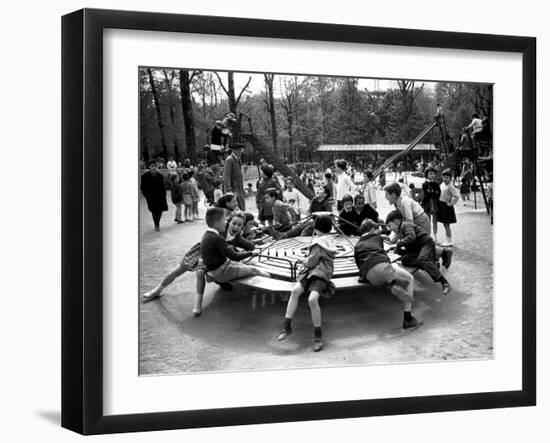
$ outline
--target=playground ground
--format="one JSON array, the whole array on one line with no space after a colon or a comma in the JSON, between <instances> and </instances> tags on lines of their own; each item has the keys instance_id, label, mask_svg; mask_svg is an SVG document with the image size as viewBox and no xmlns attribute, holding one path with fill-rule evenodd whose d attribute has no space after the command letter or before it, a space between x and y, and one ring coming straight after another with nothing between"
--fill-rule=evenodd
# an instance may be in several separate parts
<instances>
[{"instance_id":1,"label":"playground ground","mask_svg":"<svg viewBox=\"0 0 550 443\"><path fill-rule=\"evenodd\" d=\"M452 286L451 294L441 295L441 287L420 271L416 276L413 314L425 322L418 330L401 331L402 311L400 303L387 290L363 289L321 300L325 349L318 353L311 352L312 328L307 299L301 300L293 324L294 334L284 342L276 341L287 305L277 295L252 291L225 291L214 284L209 284L205 293L203 315L196 318L191 314L194 295L195 277L193 273L184 274L166 290L162 298L146 303L141 303L140 294L154 287L179 261L183 255L202 235L205 229L204 220L178 225L173 222L173 205L163 216L160 233L155 232L143 197L140 203L140 241L142 253L140 257L140 293L135 296L140 305L140 346L139 373L145 375L192 372L229 371L380 364L410 362L493 358L493 230L478 192L478 210L474 209L473 200L464 207L461 200L456 207L458 222L453 228L454 251L453 264L445 273ZM379 212L384 216L391 210L380 189L378 195ZM247 208L255 209L254 198L247 198ZM202 218L206 209L202 204L200 209ZM420 184L423 179L414 178L415 183Z\"/></svg>"}]
</instances>

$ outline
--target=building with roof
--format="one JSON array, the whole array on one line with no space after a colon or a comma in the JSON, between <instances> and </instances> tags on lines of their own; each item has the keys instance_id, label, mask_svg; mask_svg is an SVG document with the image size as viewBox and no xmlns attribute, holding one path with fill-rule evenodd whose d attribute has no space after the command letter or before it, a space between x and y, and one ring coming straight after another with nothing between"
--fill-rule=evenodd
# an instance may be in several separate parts
<instances>
[{"instance_id":1,"label":"building with roof","mask_svg":"<svg viewBox=\"0 0 550 443\"><path fill-rule=\"evenodd\" d=\"M338 159L343 159L355 163L375 162L386 159L387 157L403 150L407 148L408 144L365 144L345 145L347 144L334 145L322 144L316 150L317 158L321 161L332 162ZM407 159L411 161L419 160L423 162L431 160L431 158L437 151L436 147L432 144L419 144L407 155Z\"/></svg>"}]
</instances>

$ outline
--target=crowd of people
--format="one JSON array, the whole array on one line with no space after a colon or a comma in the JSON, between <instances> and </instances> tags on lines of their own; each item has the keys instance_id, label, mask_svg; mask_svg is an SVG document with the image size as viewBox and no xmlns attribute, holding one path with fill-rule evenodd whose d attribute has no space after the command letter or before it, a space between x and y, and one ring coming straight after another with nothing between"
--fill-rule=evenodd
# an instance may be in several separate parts
<instances>
[{"instance_id":1,"label":"crowd of people","mask_svg":"<svg viewBox=\"0 0 550 443\"><path fill-rule=\"evenodd\" d=\"M335 161L335 174L326 169L323 181L315 186L316 194L310 201L297 191L292 178L279 178L271 165L264 163L256 185L255 200L256 211L246 209L244 200L248 194L238 173L241 147L237 147L225 161L223 172L217 178L211 168L204 164L175 173L168 172L169 189L175 209L175 223L198 220L199 190L203 191L205 204L209 206L206 212L206 231L201 241L192 247L172 271L153 289L142 296L147 301L160 297L164 289L183 273L190 271L196 272L197 282L193 315L201 315L204 290L207 281L213 281L229 290L231 281L253 275L270 276L264 270L242 261L258 254L258 245L293 236L312 236L308 254L303 260L296 284L289 297L282 330L278 338L284 341L292 332L292 320L300 295L307 293L314 330L314 351L323 349L319 296L334 291L332 281L335 252L333 232L356 238L355 255L359 279L376 286L386 286L404 304L403 328L419 327L420 323L411 313L413 299L413 276L406 268L424 269L435 282L441 283L443 294L450 293L450 285L439 269L450 266L452 258L450 225L456 221L454 210L458 194L447 173L443 174L444 181L440 186L433 181L433 170L427 170L422 203L418 202L405 193L399 182L384 185L385 199L396 208L382 220L377 209L376 186L370 181L359 185L351 178L353 173L344 160ZM159 229L160 214L167 210L165 180L153 160L142 178L141 188L153 217L155 229ZM393 250L401 256L401 266L391 262L385 245L393 241ZM436 247L437 223L443 223L448 240ZM363 174L369 179L369 170Z\"/></svg>"},{"instance_id":2,"label":"crowd of people","mask_svg":"<svg viewBox=\"0 0 550 443\"><path fill-rule=\"evenodd\" d=\"M333 233L355 238L354 255L359 281L386 287L403 303L403 329L419 327L422 323L412 315L414 280L409 268L424 270L434 282L439 283L443 294L451 292L451 285L440 269L451 266L453 241L451 226L457 222L455 207L461 196L465 203L469 197L472 168L468 160L464 161L460 178L460 192L453 183L453 171L443 170L441 184L435 181L436 169L430 165L424 169L425 181L420 188L405 184L402 177L388 185L381 178L378 183L393 208L383 219L379 212L372 164L363 171L354 170L345 160L334 161L334 169L304 171L299 177L316 193L310 201L297 190L292 177L281 177L272 166L262 161L255 191L255 210L246 209L246 197L253 193L252 186L245 187L242 172L242 144L232 144L221 165L217 161L210 164L201 163L195 169L190 165L182 170L170 159L167 165L167 180L158 170L158 161L151 161L147 172L142 176L141 189L153 218L155 230L159 231L162 212L167 211L166 190L168 186L175 209L175 223L183 223L199 220L200 190L204 194L206 230L200 242L191 247L174 269L153 289L142 295L147 302L161 296L164 289L185 272L196 271L196 295L193 310L194 316L200 316L206 282L211 281L231 290L231 282L249 276L271 277L265 270L244 261L259 254L257 246L289 237L306 236L311 237L306 257L300 260L300 270L288 300L282 329L278 336L278 340L286 340L292 333L292 321L301 295L307 294L313 326L313 351L323 350L319 296L334 293L333 273L336 250ZM213 149L220 154L225 153L223 137L225 125L216 123L219 133L212 138ZM438 242L438 225L443 224L446 240ZM400 264L393 262L388 254L391 250L400 256Z\"/></svg>"}]
</instances>

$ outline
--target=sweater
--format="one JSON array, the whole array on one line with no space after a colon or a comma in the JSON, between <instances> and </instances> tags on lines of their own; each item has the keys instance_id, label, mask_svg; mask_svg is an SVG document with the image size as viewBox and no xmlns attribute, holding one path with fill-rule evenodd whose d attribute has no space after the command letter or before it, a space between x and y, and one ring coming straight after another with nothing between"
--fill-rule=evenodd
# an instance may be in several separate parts
<instances>
[{"instance_id":1,"label":"sweater","mask_svg":"<svg viewBox=\"0 0 550 443\"><path fill-rule=\"evenodd\" d=\"M371 205L367 203L359 213L358 212L360 222L359 223L359 224L363 222L367 218L377 222L379 218L379 214Z\"/></svg>"},{"instance_id":2,"label":"sweater","mask_svg":"<svg viewBox=\"0 0 550 443\"><path fill-rule=\"evenodd\" d=\"M362 235L356 244L354 250L354 255L355 261L359 270L359 274L360 280L365 279L368 272L371 269L376 265L380 263L390 263L390 259L385 251L382 236L378 233L366 234Z\"/></svg>"},{"instance_id":3,"label":"sweater","mask_svg":"<svg viewBox=\"0 0 550 443\"><path fill-rule=\"evenodd\" d=\"M338 227L342 230L343 234L347 236L354 235L358 235L358 229L361 223L360 214L356 212L355 208L352 208L349 212L344 209L339 213L339 222ZM354 226L350 225L351 222Z\"/></svg>"},{"instance_id":4,"label":"sweater","mask_svg":"<svg viewBox=\"0 0 550 443\"><path fill-rule=\"evenodd\" d=\"M203 236L201 242L200 253L207 272L215 270L225 263L227 259L238 261L251 256L252 252L236 252L225 240L221 235L208 230Z\"/></svg>"},{"instance_id":5,"label":"sweater","mask_svg":"<svg viewBox=\"0 0 550 443\"><path fill-rule=\"evenodd\" d=\"M229 245L238 248L242 249L246 251L250 251L254 250L254 243L244 238L241 232L238 232L234 237L233 235L231 239L228 239L232 236L226 231L226 240Z\"/></svg>"}]
</instances>

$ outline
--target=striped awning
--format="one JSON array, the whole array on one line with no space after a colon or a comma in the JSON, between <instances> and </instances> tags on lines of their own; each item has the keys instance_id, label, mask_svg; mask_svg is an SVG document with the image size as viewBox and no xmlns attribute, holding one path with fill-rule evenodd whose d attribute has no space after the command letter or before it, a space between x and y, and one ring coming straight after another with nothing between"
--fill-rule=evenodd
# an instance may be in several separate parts
<instances>
[{"instance_id":1,"label":"striped awning","mask_svg":"<svg viewBox=\"0 0 550 443\"><path fill-rule=\"evenodd\" d=\"M344 144L338 145L332 145L322 144L317 148L316 152L351 152L355 153L376 152L394 152L401 151L407 148L410 145L404 144L374 144L348 145ZM414 148L414 152L426 152L435 150L435 146L432 144L419 144Z\"/></svg>"}]
</instances>

